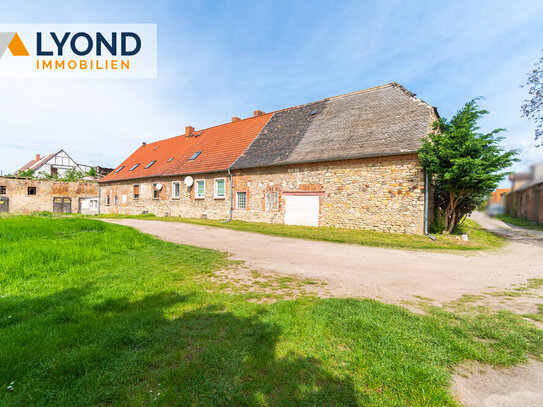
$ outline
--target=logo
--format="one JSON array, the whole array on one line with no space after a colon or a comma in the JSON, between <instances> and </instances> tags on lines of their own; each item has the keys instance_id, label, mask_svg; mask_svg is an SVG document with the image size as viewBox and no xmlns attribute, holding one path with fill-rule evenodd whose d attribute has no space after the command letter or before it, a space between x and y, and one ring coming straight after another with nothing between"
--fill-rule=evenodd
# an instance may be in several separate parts
<instances>
[{"instance_id":1,"label":"logo","mask_svg":"<svg viewBox=\"0 0 543 407\"><path fill-rule=\"evenodd\" d=\"M28 56L30 55L28 51L19 36L16 32L0 32L0 59L8 48L13 56Z\"/></svg>"},{"instance_id":2,"label":"logo","mask_svg":"<svg viewBox=\"0 0 543 407\"><path fill-rule=\"evenodd\" d=\"M157 74L157 30L154 24L0 24L0 78L21 78L25 77L44 78L155 78ZM30 58L17 58L24 55Z\"/></svg>"}]
</instances>

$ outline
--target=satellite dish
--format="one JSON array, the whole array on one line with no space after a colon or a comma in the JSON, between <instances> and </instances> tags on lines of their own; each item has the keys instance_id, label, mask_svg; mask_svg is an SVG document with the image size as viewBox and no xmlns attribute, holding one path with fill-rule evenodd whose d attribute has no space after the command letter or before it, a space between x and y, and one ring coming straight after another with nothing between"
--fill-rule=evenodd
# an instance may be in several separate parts
<instances>
[{"instance_id":1,"label":"satellite dish","mask_svg":"<svg viewBox=\"0 0 543 407\"><path fill-rule=\"evenodd\" d=\"M156 183L156 188L157 190L161 190L162 188L162 184L158 183L157 185Z\"/></svg>"},{"instance_id":2,"label":"satellite dish","mask_svg":"<svg viewBox=\"0 0 543 407\"><path fill-rule=\"evenodd\" d=\"M192 186L194 181L192 177L191 176L187 176L184 180L185 185L188 187Z\"/></svg>"}]
</instances>

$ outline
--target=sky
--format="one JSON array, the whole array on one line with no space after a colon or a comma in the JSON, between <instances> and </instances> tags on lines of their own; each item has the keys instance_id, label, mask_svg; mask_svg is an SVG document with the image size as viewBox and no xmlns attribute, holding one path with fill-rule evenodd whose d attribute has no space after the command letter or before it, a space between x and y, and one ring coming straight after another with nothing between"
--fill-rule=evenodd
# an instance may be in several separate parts
<instances>
[{"instance_id":1,"label":"sky","mask_svg":"<svg viewBox=\"0 0 543 407\"><path fill-rule=\"evenodd\" d=\"M3 1L0 23L155 23L158 31L158 77L151 79L0 79L0 171L12 173L39 153L43 155L65 149L77 163L115 167L145 141L150 142L181 134L188 125L200 129L230 121L232 116L247 117L255 110L272 111L396 81L436 108L442 117L450 118L470 99L483 96L480 105L491 113L482 120L482 131L505 127L503 147L521 149L519 162L512 167L512 171L526 171L531 164L543 161L543 148L535 148L533 122L521 117L520 107L528 95L523 85L530 70L543 53L543 1L319 1L114 1Z\"/></svg>"}]
</instances>

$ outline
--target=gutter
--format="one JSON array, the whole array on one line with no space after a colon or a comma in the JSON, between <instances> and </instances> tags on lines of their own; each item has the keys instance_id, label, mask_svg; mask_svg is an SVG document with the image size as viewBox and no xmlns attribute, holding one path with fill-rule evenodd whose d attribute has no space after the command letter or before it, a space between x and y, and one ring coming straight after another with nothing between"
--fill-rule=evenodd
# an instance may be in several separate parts
<instances>
[{"instance_id":1,"label":"gutter","mask_svg":"<svg viewBox=\"0 0 543 407\"><path fill-rule=\"evenodd\" d=\"M432 235L428 233L428 225L429 203L429 182L428 175L425 171L425 190L424 211L424 235L428 236L431 240L436 241L436 238Z\"/></svg>"}]
</instances>

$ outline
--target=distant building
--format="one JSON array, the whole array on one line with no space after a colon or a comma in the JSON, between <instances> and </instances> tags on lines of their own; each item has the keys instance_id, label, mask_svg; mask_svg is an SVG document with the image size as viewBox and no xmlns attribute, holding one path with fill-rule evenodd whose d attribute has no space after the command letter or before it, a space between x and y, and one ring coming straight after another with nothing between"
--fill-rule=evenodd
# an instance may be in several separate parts
<instances>
[{"instance_id":1,"label":"distant building","mask_svg":"<svg viewBox=\"0 0 543 407\"><path fill-rule=\"evenodd\" d=\"M52 176L62 177L67 171L72 170L79 171L83 173L88 173L93 168L95 169L99 178L101 178L113 170L112 169L86 165L76 163L63 149L55 153L44 156L37 154L35 158L23 166L15 173L16 175L27 170L33 170L36 175L43 173Z\"/></svg>"},{"instance_id":2,"label":"distant building","mask_svg":"<svg viewBox=\"0 0 543 407\"><path fill-rule=\"evenodd\" d=\"M500 205L504 203L503 201L504 195L510 192L512 190L509 188L502 188L500 189L496 189L492 194L489 203L492 204L496 204Z\"/></svg>"},{"instance_id":3,"label":"distant building","mask_svg":"<svg viewBox=\"0 0 543 407\"><path fill-rule=\"evenodd\" d=\"M505 200L506 212L513 216L526 218L534 222L543 223L543 163L532 165L530 173L519 173L510 175L510 179L512 183L512 191L505 195Z\"/></svg>"}]
</instances>

